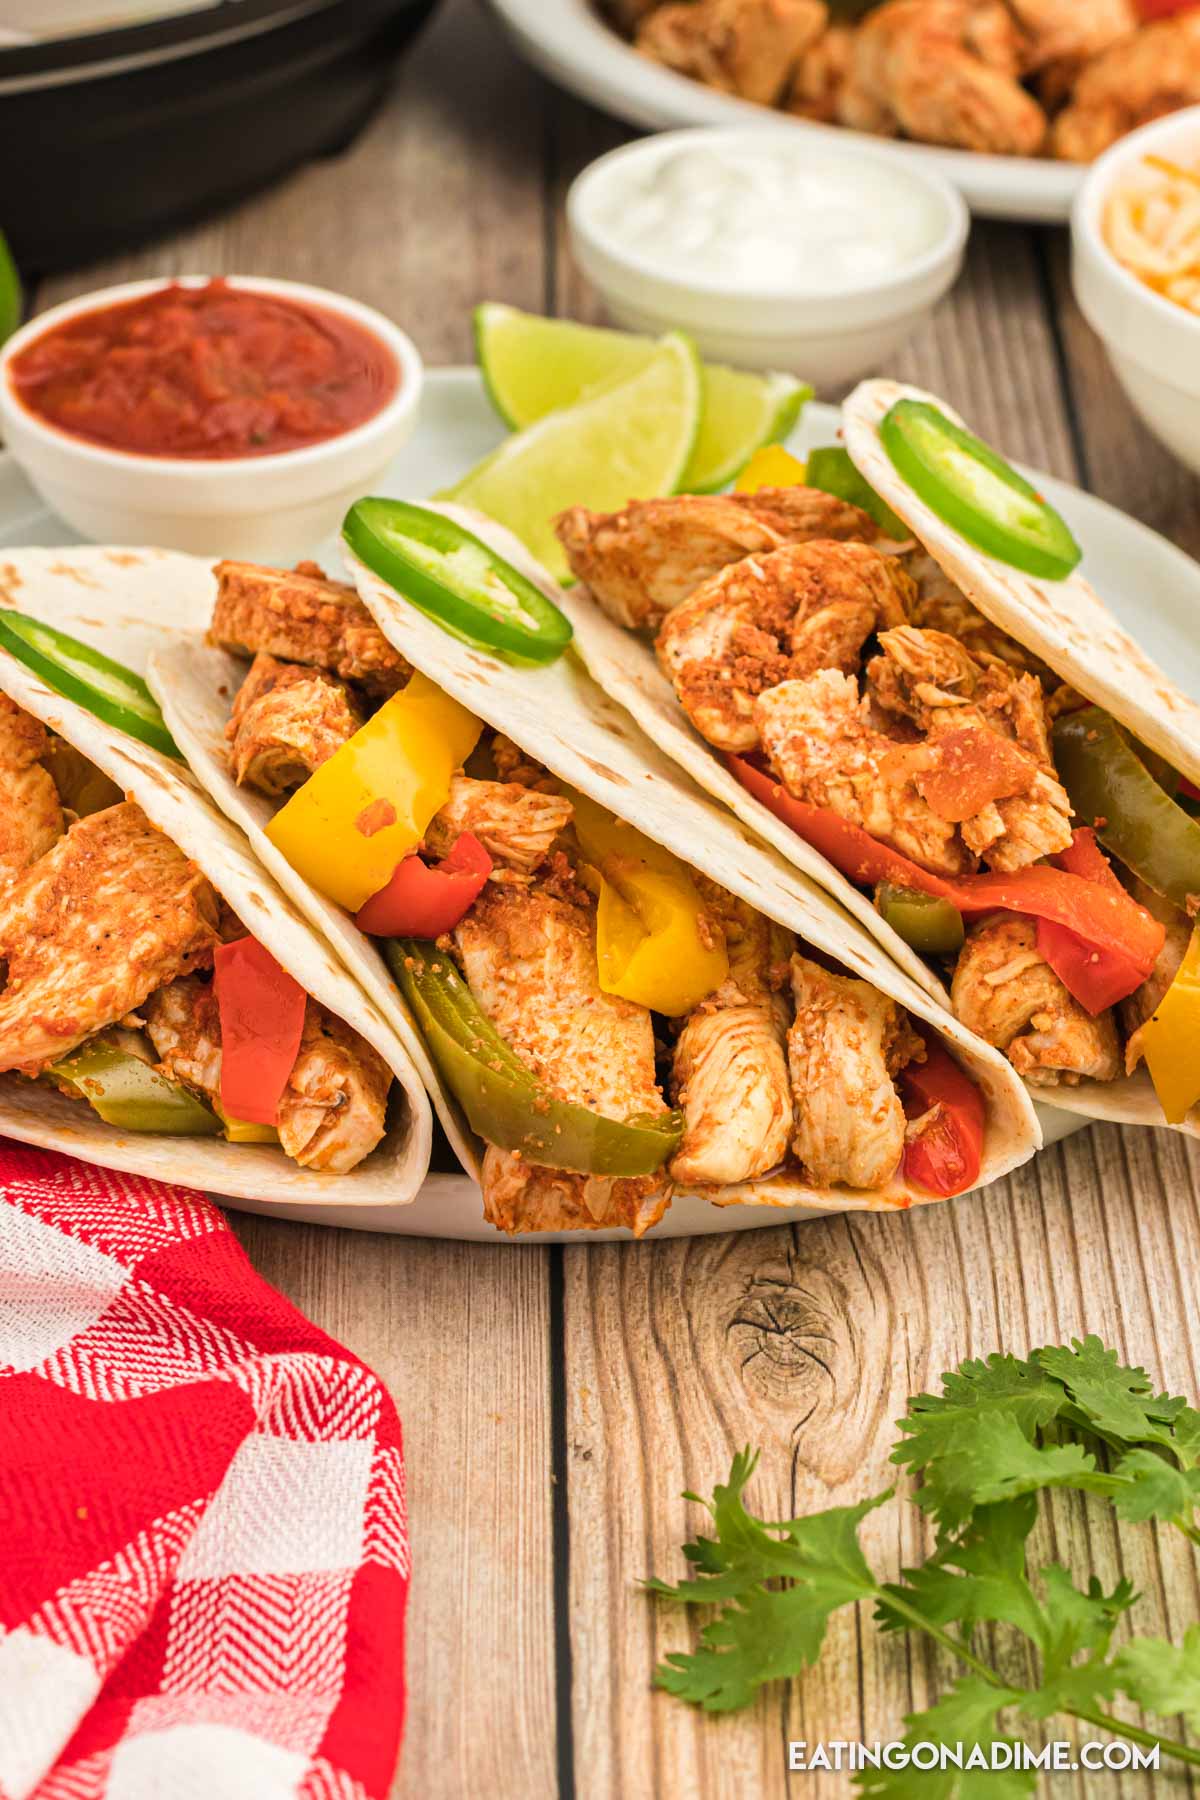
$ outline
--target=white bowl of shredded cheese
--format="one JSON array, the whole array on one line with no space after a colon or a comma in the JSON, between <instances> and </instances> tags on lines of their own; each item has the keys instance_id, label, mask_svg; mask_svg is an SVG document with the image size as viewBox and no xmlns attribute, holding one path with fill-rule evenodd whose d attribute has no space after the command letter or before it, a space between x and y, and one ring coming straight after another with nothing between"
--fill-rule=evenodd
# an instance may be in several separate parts
<instances>
[{"instance_id":1,"label":"white bowl of shredded cheese","mask_svg":"<svg viewBox=\"0 0 1200 1800\"><path fill-rule=\"evenodd\" d=\"M1103 341L1114 370L1136 411L1158 438L1188 466L1200 474L1200 106L1160 119L1123 139L1095 163L1075 204L1072 220L1074 289L1084 316Z\"/></svg>"},{"instance_id":2,"label":"white bowl of shredded cheese","mask_svg":"<svg viewBox=\"0 0 1200 1800\"><path fill-rule=\"evenodd\" d=\"M590 165L575 181L567 201L573 254L619 324L644 333L679 328L691 334L706 357L747 367L786 369L828 389L881 370L952 284L961 266L969 225L965 203L939 174L856 146L828 148L786 128L679 130L626 144Z\"/></svg>"}]
</instances>

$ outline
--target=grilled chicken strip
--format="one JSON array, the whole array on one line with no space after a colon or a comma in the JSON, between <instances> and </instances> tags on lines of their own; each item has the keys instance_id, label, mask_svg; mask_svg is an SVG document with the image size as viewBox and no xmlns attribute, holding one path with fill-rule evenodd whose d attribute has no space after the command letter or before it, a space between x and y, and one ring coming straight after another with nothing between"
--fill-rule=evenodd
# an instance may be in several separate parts
<instances>
[{"instance_id":1,"label":"grilled chicken strip","mask_svg":"<svg viewBox=\"0 0 1200 1800\"><path fill-rule=\"evenodd\" d=\"M491 1021L554 1097L575 1101L615 1120L666 1109L656 1083L652 1021L646 1009L601 991L597 976L595 902L574 880L565 856L555 853L548 873L525 890L489 885L453 934L468 985ZM580 1176L581 1205L595 1224L622 1223L639 1230L665 1209L671 1191L664 1175L630 1182ZM517 1153L491 1158L485 1170L485 1205L518 1221L524 1216L523 1183L546 1183Z\"/></svg>"},{"instance_id":2,"label":"grilled chicken strip","mask_svg":"<svg viewBox=\"0 0 1200 1800\"><path fill-rule=\"evenodd\" d=\"M861 979L833 974L797 953L791 962L795 1017L787 1039L796 1128L792 1149L813 1185L841 1185L870 1190L878 1190L894 1176L903 1154L906 1119L893 1076L923 1052L921 1044L898 1005Z\"/></svg>"},{"instance_id":3,"label":"grilled chicken strip","mask_svg":"<svg viewBox=\"0 0 1200 1800\"><path fill-rule=\"evenodd\" d=\"M299 786L358 730L363 720L345 684L320 669L278 660L266 652L258 652L236 697L226 731L234 780L275 798Z\"/></svg>"},{"instance_id":4,"label":"grilled chicken strip","mask_svg":"<svg viewBox=\"0 0 1200 1800\"><path fill-rule=\"evenodd\" d=\"M857 507L800 484L791 488L763 488L752 494L692 495L632 502L620 512L600 515L578 505L561 515L555 525L574 574L586 584L599 605L617 624L637 630L658 631L669 611L730 563L815 538L874 543L881 535L873 520Z\"/></svg>"},{"instance_id":5,"label":"grilled chicken strip","mask_svg":"<svg viewBox=\"0 0 1200 1800\"><path fill-rule=\"evenodd\" d=\"M368 1156L384 1136L391 1071L368 1043L317 1002L308 999L299 1053L280 1102L277 1125L281 1147L300 1166L341 1174L349 1172ZM177 980L156 992L140 1011L164 1072L214 1102L220 1101L221 1043L219 1011L212 984L193 976Z\"/></svg>"},{"instance_id":6,"label":"grilled chicken strip","mask_svg":"<svg viewBox=\"0 0 1200 1800\"><path fill-rule=\"evenodd\" d=\"M130 802L79 819L40 859L0 892L0 963L7 964L7 980L0 992L0 1067L33 1074L101 1030L139 1008L158 987L209 962L217 940L217 894L199 870Z\"/></svg>"},{"instance_id":7,"label":"grilled chicken strip","mask_svg":"<svg viewBox=\"0 0 1200 1800\"><path fill-rule=\"evenodd\" d=\"M864 642L877 627L903 625L915 591L898 560L869 545L816 540L746 559L721 571L670 612L657 638L657 656L692 724L715 748L743 753L758 746L755 699L781 683L802 679L821 670L856 671Z\"/></svg>"},{"instance_id":8,"label":"grilled chicken strip","mask_svg":"<svg viewBox=\"0 0 1200 1800\"><path fill-rule=\"evenodd\" d=\"M1200 12L1190 11L1143 27L1132 36L1125 37L1085 66L1076 83L1069 102L1054 122L1051 137L1052 153L1064 159L1090 163L1120 137L1155 118L1200 101Z\"/></svg>"},{"instance_id":9,"label":"grilled chicken strip","mask_svg":"<svg viewBox=\"0 0 1200 1800\"><path fill-rule=\"evenodd\" d=\"M1142 985L1118 1007L1118 1016L1127 1037L1125 1048L1125 1070L1131 1075L1142 1060L1141 1028L1148 1022L1173 983L1190 945L1194 921L1136 876L1132 881L1132 896L1165 926L1166 936L1152 973Z\"/></svg>"},{"instance_id":10,"label":"grilled chicken strip","mask_svg":"<svg viewBox=\"0 0 1200 1800\"><path fill-rule=\"evenodd\" d=\"M404 686L412 672L409 665L391 646L352 587L326 579L317 564L303 561L291 572L246 563L223 561L215 566L218 590L207 641L234 654L249 657L264 652L283 660L321 668L378 696L389 696Z\"/></svg>"},{"instance_id":11,"label":"grilled chicken strip","mask_svg":"<svg viewBox=\"0 0 1200 1800\"><path fill-rule=\"evenodd\" d=\"M1049 668L1018 642L984 617L924 550L920 549L905 556L904 566L916 584L917 598L911 610L909 622L917 628L942 632L957 640L983 668L999 661L1019 672L1034 673L1047 689L1055 685L1058 679Z\"/></svg>"},{"instance_id":12,"label":"grilled chicken strip","mask_svg":"<svg viewBox=\"0 0 1200 1800\"><path fill-rule=\"evenodd\" d=\"M572 816L572 803L561 795L543 792L515 781L503 782L473 779L460 773L453 777L449 797L426 831L426 846L436 858L447 855L460 833L469 832L478 838L493 860L492 881L524 881L545 861L557 836L565 829Z\"/></svg>"},{"instance_id":13,"label":"grilled chicken strip","mask_svg":"<svg viewBox=\"0 0 1200 1800\"><path fill-rule=\"evenodd\" d=\"M953 877L974 867L954 823L940 816L921 795L916 783L929 764L923 745L897 742L878 730L872 719L870 699L860 696L855 678L828 669L804 681L786 681L758 697L754 720L772 770L794 798L831 810L932 871Z\"/></svg>"},{"instance_id":14,"label":"grilled chicken strip","mask_svg":"<svg viewBox=\"0 0 1200 1800\"><path fill-rule=\"evenodd\" d=\"M66 828L57 788L42 760L49 754L50 740L44 725L0 693L0 887L41 858L63 834Z\"/></svg>"},{"instance_id":15,"label":"grilled chicken strip","mask_svg":"<svg viewBox=\"0 0 1200 1800\"><path fill-rule=\"evenodd\" d=\"M788 112L822 123L833 124L838 120L842 91L853 64L855 32L850 25L831 25L822 36L800 56L787 103Z\"/></svg>"},{"instance_id":16,"label":"grilled chicken strip","mask_svg":"<svg viewBox=\"0 0 1200 1800\"><path fill-rule=\"evenodd\" d=\"M1007 914L992 914L971 925L951 983L953 1011L962 1023L1006 1054L1018 1073L1032 1085L1076 1085L1083 1079L1110 1081L1120 1073L1121 1059L1116 1027L1110 1010L1093 1018L1074 998L1036 949L1036 921Z\"/></svg>"},{"instance_id":17,"label":"grilled chicken strip","mask_svg":"<svg viewBox=\"0 0 1200 1800\"><path fill-rule=\"evenodd\" d=\"M671 1176L679 1186L725 1185L757 1178L784 1162L793 1125L791 1095L785 1049L789 1010L779 991L795 944L792 935L710 880L696 878L708 908L724 929L730 971L723 985L689 1016L675 1044L673 1060L673 1090L685 1120L684 1137L670 1165Z\"/></svg>"},{"instance_id":18,"label":"grilled chicken strip","mask_svg":"<svg viewBox=\"0 0 1200 1800\"><path fill-rule=\"evenodd\" d=\"M1022 31L1024 42L1022 60L1026 72L1040 71L1050 66L1070 66L1078 70L1118 42L1136 32L1142 23L1134 0L1078 0L1009 0L1010 8Z\"/></svg>"},{"instance_id":19,"label":"grilled chicken strip","mask_svg":"<svg viewBox=\"0 0 1200 1800\"><path fill-rule=\"evenodd\" d=\"M685 0L659 7L638 25L634 46L651 59L716 89L767 105L774 105L787 93L798 58L824 32L829 12L822 0Z\"/></svg>"},{"instance_id":20,"label":"grilled chicken strip","mask_svg":"<svg viewBox=\"0 0 1200 1800\"><path fill-rule=\"evenodd\" d=\"M482 1176L484 1215L491 1224L511 1235L550 1231L626 1228L638 1239L665 1214L671 1191L658 1175L614 1181L527 1163L519 1154L488 1146L483 1157Z\"/></svg>"},{"instance_id":21,"label":"grilled chicken strip","mask_svg":"<svg viewBox=\"0 0 1200 1800\"><path fill-rule=\"evenodd\" d=\"M850 71L839 95L840 123L874 133L901 134L918 141L986 152L1032 156L1042 148L1047 128L1046 114L1036 100L1021 87L1019 77L1025 45L1004 0L888 0L865 18L856 35Z\"/></svg>"},{"instance_id":22,"label":"grilled chicken strip","mask_svg":"<svg viewBox=\"0 0 1200 1800\"><path fill-rule=\"evenodd\" d=\"M1070 800L1053 771L1042 686L1033 674L1019 674L998 661L983 669L956 639L940 632L907 626L880 634L881 655L867 669L871 698L881 710L912 723L924 734L931 757L927 771L916 779L919 790L939 814L959 825L967 848L997 870L1012 871L1069 847L1072 837Z\"/></svg>"}]
</instances>

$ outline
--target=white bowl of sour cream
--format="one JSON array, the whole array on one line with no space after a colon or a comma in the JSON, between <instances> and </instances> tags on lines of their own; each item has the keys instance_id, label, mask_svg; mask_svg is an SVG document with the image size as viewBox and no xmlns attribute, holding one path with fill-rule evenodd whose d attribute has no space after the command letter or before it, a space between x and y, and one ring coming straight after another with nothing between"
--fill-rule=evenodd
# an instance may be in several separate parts
<instances>
[{"instance_id":1,"label":"white bowl of sour cream","mask_svg":"<svg viewBox=\"0 0 1200 1800\"><path fill-rule=\"evenodd\" d=\"M954 282L961 267L970 225L966 205L957 191L936 172L869 149L813 146L799 132L756 128L679 130L632 142L596 160L575 180L567 200L573 254L619 324L642 332L685 329L707 357L748 367L790 370L823 388L840 386L880 370Z\"/></svg>"}]
</instances>

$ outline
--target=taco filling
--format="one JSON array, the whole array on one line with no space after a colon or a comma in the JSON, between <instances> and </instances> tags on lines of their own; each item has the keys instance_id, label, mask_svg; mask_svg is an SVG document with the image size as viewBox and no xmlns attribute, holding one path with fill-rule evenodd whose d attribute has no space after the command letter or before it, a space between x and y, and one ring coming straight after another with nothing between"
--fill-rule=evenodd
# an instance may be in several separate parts
<instances>
[{"instance_id":1,"label":"taco filling","mask_svg":"<svg viewBox=\"0 0 1200 1800\"><path fill-rule=\"evenodd\" d=\"M812 492L800 486L729 495L634 502L613 516L572 509L557 522L571 566L597 604L617 623L652 634L658 661L689 721L751 793L860 887L870 888L887 923L946 973L956 1016L1038 1087L1114 1081L1146 1061L1169 1122L1179 1123L1200 1099L1200 1064L1188 1048L1200 1039L1195 921L1200 908L1200 830L1194 792L1114 721L983 616L915 541L890 541L866 512L838 500L837 529L821 532ZM746 545L748 512L762 539Z\"/></svg>"},{"instance_id":2,"label":"taco filling","mask_svg":"<svg viewBox=\"0 0 1200 1800\"><path fill-rule=\"evenodd\" d=\"M640 1234L663 1215L676 1188L726 1203L756 1198L756 1183L850 1189L896 1201L963 1191L979 1178L985 1125L983 1096L939 1043L922 1035L899 1004L805 948L792 934L553 776L397 657L353 589L323 579L311 564L292 572L220 563L210 642L250 661L225 726L230 773L276 804L266 834L298 870L377 938L439 1071L483 1145L484 1214L505 1231L625 1226Z\"/></svg>"},{"instance_id":3,"label":"taco filling","mask_svg":"<svg viewBox=\"0 0 1200 1800\"><path fill-rule=\"evenodd\" d=\"M345 1174L365 1159L384 1137L391 1073L373 1048L302 989L248 933L202 871L75 748L0 693L0 1071L48 1083L122 1132L225 1136L231 1142L276 1142L288 1157L305 1168Z\"/></svg>"}]
</instances>

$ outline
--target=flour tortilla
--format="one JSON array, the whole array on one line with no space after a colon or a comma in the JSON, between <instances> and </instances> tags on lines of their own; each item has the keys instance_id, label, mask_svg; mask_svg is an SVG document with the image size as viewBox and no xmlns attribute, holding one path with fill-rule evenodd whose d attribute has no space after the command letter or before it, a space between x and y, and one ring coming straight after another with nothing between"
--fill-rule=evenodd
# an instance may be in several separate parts
<instances>
[{"instance_id":1,"label":"flour tortilla","mask_svg":"<svg viewBox=\"0 0 1200 1800\"><path fill-rule=\"evenodd\" d=\"M310 995L369 1041L395 1074L387 1138L349 1175L304 1170L273 1145L232 1145L219 1138L167 1137L118 1131L80 1102L9 1073L0 1075L0 1134L74 1154L94 1163L250 1200L262 1211L277 1203L292 1217L303 1217L306 1206L325 1219L335 1203L340 1222L365 1228L378 1223L380 1212L414 1199L428 1171L432 1136L431 1109L422 1077L393 1025L303 919L184 765L113 729L54 692L11 655L0 652L0 689L93 761L209 878L250 931ZM213 580L207 562L170 553L83 548L12 550L0 562L0 601L80 638L144 675L150 654L184 630L202 630L211 612Z\"/></svg>"},{"instance_id":2,"label":"flour tortilla","mask_svg":"<svg viewBox=\"0 0 1200 1800\"><path fill-rule=\"evenodd\" d=\"M1027 1092L1006 1060L959 1026L922 987L906 977L852 918L687 778L588 674L572 653L545 668L519 668L459 642L414 609L347 552L349 575L393 646L419 670L552 772L796 934L805 944L834 958L848 972L866 979L933 1028L976 1081L987 1100L989 1123L980 1186L1026 1161L1041 1144L1041 1131ZM872 1194L812 1187L791 1174L707 1194L719 1204L752 1203L806 1208L823 1213L907 1205L934 1198L896 1184ZM484 538L555 598L557 586L510 534L482 516L448 504L440 509ZM166 698L165 661L158 657L151 678Z\"/></svg>"}]
</instances>

